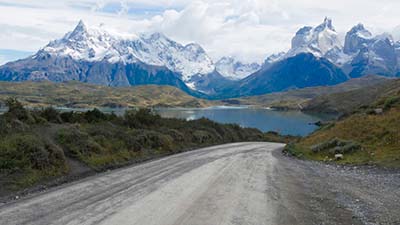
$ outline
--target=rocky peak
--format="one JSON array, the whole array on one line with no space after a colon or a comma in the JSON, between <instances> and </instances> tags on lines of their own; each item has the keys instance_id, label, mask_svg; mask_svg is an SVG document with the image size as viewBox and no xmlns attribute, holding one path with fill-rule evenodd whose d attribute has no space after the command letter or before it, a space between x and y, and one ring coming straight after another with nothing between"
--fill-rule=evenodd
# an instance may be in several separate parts
<instances>
[{"instance_id":1,"label":"rocky peak","mask_svg":"<svg viewBox=\"0 0 400 225\"><path fill-rule=\"evenodd\" d=\"M327 29L334 31L335 31L335 30L332 24L332 19L327 17L326 16L322 24L318 25L315 29L315 31L319 31L319 32L324 30Z\"/></svg>"},{"instance_id":2,"label":"rocky peak","mask_svg":"<svg viewBox=\"0 0 400 225\"><path fill-rule=\"evenodd\" d=\"M322 23L314 28L307 26L300 29L292 40L292 48L288 53L286 57L294 56L300 53L311 53L316 56L321 57L331 50L335 48L341 48L341 44L339 40L338 35L333 26L332 20L326 17Z\"/></svg>"},{"instance_id":3,"label":"rocky peak","mask_svg":"<svg viewBox=\"0 0 400 225\"><path fill-rule=\"evenodd\" d=\"M354 54L358 52L363 48L367 46L371 43L373 36L372 38L372 33L365 28L363 24L359 24L355 26L348 32L347 33L345 38L344 53L349 54Z\"/></svg>"}]
</instances>

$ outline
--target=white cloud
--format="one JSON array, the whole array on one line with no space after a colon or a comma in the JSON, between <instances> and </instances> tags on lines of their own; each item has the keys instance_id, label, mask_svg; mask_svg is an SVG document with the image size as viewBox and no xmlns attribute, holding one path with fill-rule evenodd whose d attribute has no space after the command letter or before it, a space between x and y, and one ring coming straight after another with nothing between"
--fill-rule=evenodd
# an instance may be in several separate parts
<instances>
[{"instance_id":1,"label":"white cloud","mask_svg":"<svg viewBox=\"0 0 400 225\"><path fill-rule=\"evenodd\" d=\"M298 28L305 25L317 25L326 16L333 18L335 27L342 35L356 23L362 22L374 32L393 31L399 24L400 15L397 11L400 7L400 1L396 0L338 0L334 1L322 0L318 1L312 0L200 0L196 1L186 0L47 0L37 1L29 0L0 0L0 48L34 51L43 46L49 41L60 37L75 26L78 20L82 19L93 25L104 23L106 27L126 33L137 33L155 31L162 31L172 38L184 43L197 42L203 46L215 60L222 55L232 55L248 61L254 60L261 61L266 55L289 48L291 38Z\"/></svg>"}]
</instances>

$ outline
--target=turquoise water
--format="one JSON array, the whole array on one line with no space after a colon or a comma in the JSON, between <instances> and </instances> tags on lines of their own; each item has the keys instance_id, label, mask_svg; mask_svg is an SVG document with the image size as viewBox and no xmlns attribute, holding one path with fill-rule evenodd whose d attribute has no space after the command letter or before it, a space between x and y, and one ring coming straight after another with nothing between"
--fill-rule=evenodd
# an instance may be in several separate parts
<instances>
[{"instance_id":1,"label":"turquoise water","mask_svg":"<svg viewBox=\"0 0 400 225\"><path fill-rule=\"evenodd\" d=\"M190 120L198 119L204 117L217 122L224 123L236 123L243 127L250 127L259 129L265 132L272 131L279 132L280 134L305 136L319 128L312 123L333 119L333 117L328 115L314 114L307 114L297 111L276 111L268 109L256 109L241 107L229 108L231 107L211 107L213 108L199 109L178 109L174 108L170 109L159 109L155 110L163 117L174 118L180 118Z\"/></svg>"}]
</instances>

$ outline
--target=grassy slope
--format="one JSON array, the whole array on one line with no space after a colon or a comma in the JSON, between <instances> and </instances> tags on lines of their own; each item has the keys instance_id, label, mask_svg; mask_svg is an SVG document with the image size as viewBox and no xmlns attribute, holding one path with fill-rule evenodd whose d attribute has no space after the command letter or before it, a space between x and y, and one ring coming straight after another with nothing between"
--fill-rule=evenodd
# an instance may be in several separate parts
<instances>
[{"instance_id":1,"label":"grassy slope","mask_svg":"<svg viewBox=\"0 0 400 225\"><path fill-rule=\"evenodd\" d=\"M176 88L169 86L161 86L151 85L132 87L116 88L87 84L76 82L59 83L43 82L24 82L20 83L0 82L0 102L4 102L9 97L16 97L27 106L33 107L54 106L81 107L81 108L90 107L139 107L160 106L183 107L203 107L211 105L211 102L193 97Z\"/></svg>"},{"instance_id":2,"label":"grassy slope","mask_svg":"<svg viewBox=\"0 0 400 225\"><path fill-rule=\"evenodd\" d=\"M387 78L379 76L366 76L358 79L353 79L341 84L333 86L319 87L314 87L295 90L291 90L286 92L274 93L265 95L248 97L227 100L224 102L245 105L252 105L264 107L272 107L292 109L299 109L308 104L307 102L319 96L329 95L335 93L341 93L353 90L357 90L361 88L372 86L387 81Z\"/></svg>"},{"instance_id":3,"label":"grassy slope","mask_svg":"<svg viewBox=\"0 0 400 225\"><path fill-rule=\"evenodd\" d=\"M353 112L362 106L367 106L372 104L380 99L396 94L396 92L400 91L400 79L392 80L377 84L373 86L360 88L361 89L347 91L343 92L319 96L309 101L304 105L304 109L308 111L335 113L348 114Z\"/></svg>"},{"instance_id":4,"label":"grassy slope","mask_svg":"<svg viewBox=\"0 0 400 225\"><path fill-rule=\"evenodd\" d=\"M322 143L327 143L332 140L337 139L354 142L359 144L363 147L359 150L353 151L344 154L344 159L338 163L363 164L373 164L388 167L400 167L400 89L396 92L391 92L391 96L382 98L367 108L361 109L356 113L346 117L339 121L333 124L327 125L299 142L286 149L295 155L315 160L330 161L334 159L334 153L328 149L318 152L313 152L311 149L315 146ZM383 108L385 113L381 114L372 113L374 108Z\"/></svg>"}]
</instances>

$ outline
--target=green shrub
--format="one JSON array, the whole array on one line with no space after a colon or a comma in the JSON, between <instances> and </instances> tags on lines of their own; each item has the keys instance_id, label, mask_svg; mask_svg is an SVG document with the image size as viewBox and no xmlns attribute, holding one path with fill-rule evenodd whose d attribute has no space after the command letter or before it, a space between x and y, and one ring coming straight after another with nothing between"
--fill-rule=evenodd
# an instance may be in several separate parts
<instances>
[{"instance_id":1,"label":"green shrub","mask_svg":"<svg viewBox=\"0 0 400 225\"><path fill-rule=\"evenodd\" d=\"M16 134L9 136L0 142L0 170L19 170L28 169L45 170L51 168L59 168L65 165L65 157L62 150L55 146L42 140L36 136L27 134Z\"/></svg>"},{"instance_id":2,"label":"green shrub","mask_svg":"<svg viewBox=\"0 0 400 225\"><path fill-rule=\"evenodd\" d=\"M159 115L152 113L150 109L140 109L137 111L126 111L124 116L125 124L130 127L133 128L144 128L152 126L158 124L161 119Z\"/></svg>"},{"instance_id":3,"label":"green shrub","mask_svg":"<svg viewBox=\"0 0 400 225\"><path fill-rule=\"evenodd\" d=\"M297 158L302 158L303 156L302 151L299 150L295 143L291 142L292 143L287 144L284 149L283 152L284 153L290 156L299 157Z\"/></svg>"},{"instance_id":4,"label":"green shrub","mask_svg":"<svg viewBox=\"0 0 400 225\"><path fill-rule=\"evenodd\" d=\"M62 129L62 130L58 131L57 138L58 143L63 147L66 154L71 157L80 159L84 161L87 157L93 154L99 154L105 150L90 137L87 133L81 131L77 128L73 127Z\"/></svg>"},{"instance_id":5,"label":"green shrub","mask_svg":"<svg viewBox=\"0 0 400 225\"><path fill-rule=\"evenodd\" d=\"M311 146L311 148L312 152L316 153L319 152L336 147L340 141L339 140L335 138L335 139L330 140L326 142L321 143L316 145Z\"/></svg>"},{"instance_id":6,"label":"green shrub","mask_svg":"<svg viewBox=\"0 0 400 225\"><path fill-rule=\"evenodd\" d=\"M389 97L385 100L384 104L384 108L387 109L388 109L397 104L400 103L400 96L391 96L393 97Z\"/></svg>"},{"instance_id":7,"label":"green shrub","mask_svg":"<svg viewBox=\"0 0 400 225\"><path fill-rule=\"evenodd\" d=\"M103 121L107 120L108 119L107 115L100 111L100 110L96 108L92 110L90 110L84 113L84 117L87 122L92 123Z\"/></svg>"},{"instance_id":8,"label":"green shrub","mask_svg":"<svg viewBox=\"0 0 400 225\"><path fill-rule=\"evenodd\" d=\"M60 113L55 109L51 107L47 107L49 108L46 108L39 113L40 116L45 119L49 122L56 123L61 123L63 122L60 116Z\"/></svg>"},{"instance_id":9,"label":"green shrub","mask_svg":"<svg viewBox=\"0 0 400 225\"><path fill-rule=\"evenodd\" d=\"M16 120L15 119L32 124L36 122L30 113L30 112L23 107L22 103L21 103L15 98L10 98L6 100L6 104L8 108L8 110L4 115L8 118L12 120Z\"/></svg>"}]
</instances>

